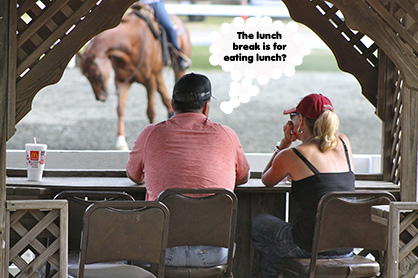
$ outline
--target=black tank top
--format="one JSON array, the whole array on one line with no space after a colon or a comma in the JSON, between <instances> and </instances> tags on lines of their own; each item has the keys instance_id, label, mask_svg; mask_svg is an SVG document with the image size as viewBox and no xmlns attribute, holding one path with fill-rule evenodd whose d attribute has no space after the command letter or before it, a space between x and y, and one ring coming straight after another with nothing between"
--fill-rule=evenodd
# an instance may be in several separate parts
<instances>
[{"instance_id":1,"label":"black tank top","mask_svg":"<svg viewBox=\"0 0 418 278\"><path fill-rule=\"evenodd\" d=\"M340 138L345 150L345 154L349 169L349 172L320 173L296 148L291 148L295 153L312 171L314 175L305 178L297 181L292 181L291 195L299 204L299 208L296 212L296 220L293 231L294 242L300 247L310 252L312 247L313 236L317 209L317 206L321 198L326 194L333 191L355 191L355 176L352 171L347 148L344 141ZM340 254L344 254L349 252L349 250L339 250L334 252L327 252L327 255Z\"/></svg>"}]
</instances>

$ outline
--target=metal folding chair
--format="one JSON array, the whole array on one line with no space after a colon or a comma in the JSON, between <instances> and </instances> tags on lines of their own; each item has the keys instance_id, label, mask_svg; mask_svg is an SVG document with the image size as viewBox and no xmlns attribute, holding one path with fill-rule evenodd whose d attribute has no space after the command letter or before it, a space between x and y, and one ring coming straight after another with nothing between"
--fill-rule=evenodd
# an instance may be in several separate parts
<instances>
[{"instance_id":1,"label":"metal folding chair","mask_svg":"<svg viewBox=\"0 0 418 278\"><path fill-rule=\"evenodd\" d=\"M68 253L69 251L68 259L68 268L70 272L77 271L78 267L80 247L82 226L83 226L83 215L88 206L96 202L121 200L130 201L136 201L129 193L113 191L96 191L74 190L70 191L63 191L55 195L54 199L66 199L68 202ZM52 277L54 273L54 270L51 271L51 266L47 263L45 273L45 277Z\"/></svg>"},{"instance_id":2,"label":"metal folding chair","mask_svg":"<svg viewBox=\"0 0 418 278\"><path fill-rule=\"evenodd\" d=\"M83 218L83 226L80 258L77 278L92 277L98 277L102 278L109 277L139 278L164 277L165 254L167 242L169 219L169 211L164 204L154 201L134 201L130 202L120 201L108 201L91 204L87 209ZM125 264L119 261L131 261L151 264L150 272L138 266Z\"/></svg>"},{"instance_id":3,"label":"metal folding chair","mask_svg":"<svg viewBox=\"0 0 418 278\"><path fill-rule=\"evenodd\" d=\"M357 192L333 192L325 195L318 204L318 208L312 248L312 254L311 258L289 258L282 261L283 272L289 277L376 277L382 270L378 262L372 259L359 255L355 255L349 258L333 259L318 259L318 253L337 249L352 248L363 248L363 250L372 250L385 251L387 247L387 226L371 221L371 207L375 205L386 205L395 200L394 196L388 192L376 191L359 191Z\"/></svg>"},{"instance_id":4,"label":"metal folding chair","mask_svg":"<svg viewBox=\"0 0 418 278\"><path fill-rule=\"evenodd\" d=\"M165 191L159 196L158 200L166 204L170 211L170 226L167 247L204 245L209 246L224 247L228 247L228 256L226 264L223 264L210 267L180 267L166 266L165 271L166 278L179 277L183 278L190 277L231 277L232 271L233 254L237 214L237 197L232 191L225 189L179 189L169 189Z\"/></svg>"},{"instance_id":5,"label":"metal folding chair","mask_svg":"<svg viewBox=\"0 0 418 278\"><path fill-rule=\"evenodd\" d=\"M53 198L56 199L65 199L68 201L69 209L69 233L69 240L68 249L70 254L73 253L78 254L80 250L80 243L82 227L83 223L82 221L84 214L85 210L92 204L96 202L109 201L125 200L126 201L136 201L133 197L127 193L123 192L111 191L62 191Z\"/></svg>"}]
</instances>

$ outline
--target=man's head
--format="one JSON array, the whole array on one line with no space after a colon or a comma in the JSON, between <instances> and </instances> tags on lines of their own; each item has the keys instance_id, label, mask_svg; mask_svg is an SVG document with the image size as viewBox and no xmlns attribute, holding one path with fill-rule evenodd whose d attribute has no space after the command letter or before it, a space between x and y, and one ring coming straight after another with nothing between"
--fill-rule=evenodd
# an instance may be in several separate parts
<instances>
[{"instance_id":1,"label":"man's head","mask_svg":"<svg viewBox=\"0 0 418 278\"><path fill-rule=\"evenodd\" d=\"M173 108L176 113L180 113L193 112L197 113L201 112L205 105L210 99L212 95L211 85L210 81L205 75L193 73L189 73L181 77L176 83L173 90L172 102Z\"/></svg>"}]
</instances>

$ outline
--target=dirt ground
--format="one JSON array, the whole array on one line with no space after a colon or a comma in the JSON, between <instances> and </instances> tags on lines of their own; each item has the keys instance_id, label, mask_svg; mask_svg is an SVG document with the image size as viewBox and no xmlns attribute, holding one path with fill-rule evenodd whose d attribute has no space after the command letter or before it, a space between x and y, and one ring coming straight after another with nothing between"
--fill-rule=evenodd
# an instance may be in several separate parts
<instances>
[{"instance_id":1,"label":"dirt ground","mask_svg":"<svg viewBox=\"0 0 418 278\"><path fill-rule=\"evenodd\" d=\"M219 107L221 102L229 99L230 74L219 71L203 71L211 80L213 85L213 94L218 98L211 103L210 120L231 126L238 135L246 153L271 152L276 142L282 138L282 127L289 118L282 115L282 111L295 105L305 95L312 92L322 92L333 101L335 110L340 117L341 126L340 131L346 134L351 140L354 154L381 154L381 122L374 113L375 109L361 94L361 88L353 76L340 72L321 73L309 72L298 72L292 77L282 77L277 80L271 80L267 85L259 86L260 94L252 98L249 103L241 105L228 115L223 113ZM96 101L89 83L78 68L68 68L59 83L45 88L35 97L31 111L16 127L16 133L7 143L8 149L24 149L25 143L32 142L34 136L38 142L47 144L49 149L76 150L114 150L117 133L116 96L113 84L110 84L111 97L104 103ZM126 114L127 142L131 147L139 132L149 123L146 117L146 96L144 86L135 83L131 88ZM166 119L168 113L157 96L156 121L161 121ZM171 92L174 81L173 73L167 69L165 73L169 92Z\"/></svg>"}]
</instances>

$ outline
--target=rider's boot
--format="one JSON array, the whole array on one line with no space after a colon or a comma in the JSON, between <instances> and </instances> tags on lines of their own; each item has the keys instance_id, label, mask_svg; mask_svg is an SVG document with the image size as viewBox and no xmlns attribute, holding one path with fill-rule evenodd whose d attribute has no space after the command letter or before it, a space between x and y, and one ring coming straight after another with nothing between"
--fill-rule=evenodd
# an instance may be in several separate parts
<instances>
[{"instance_id":1,"label":"rider's boot","mask_svg":"<svg viewBox=\"0 0 418 278\"><path fill-rule=\"evenodd\" d=\"M178 66L181 71L185 71L187 69L191 66L191 61L187 56L180 52L178 58L177 57L177 62Z\"/></svg>"},{"instance_id":2,"label":"rider's boot","mask_svg":"<svg viewBox=\"0 0 418 278\"><path fill-rule=\"evenodd\" d=\"M173 59L175 59L174 66L179 67L177 68L181 71L184 71L191 66L192 63L189 57L186 56L182 51L177 49L174 46L171 50L173 55Z\"/></svg>"}]
</instances>

